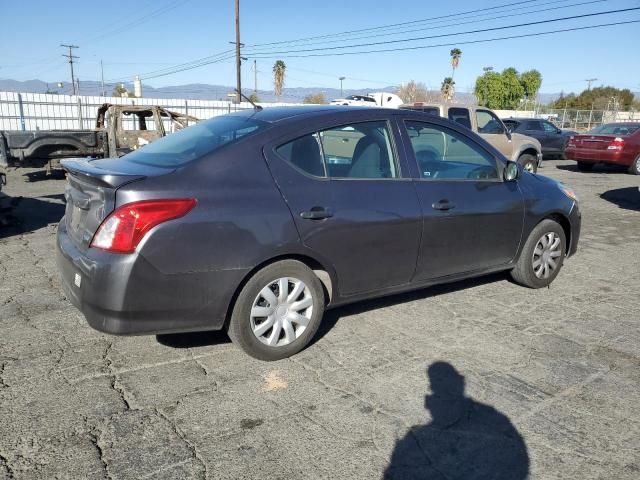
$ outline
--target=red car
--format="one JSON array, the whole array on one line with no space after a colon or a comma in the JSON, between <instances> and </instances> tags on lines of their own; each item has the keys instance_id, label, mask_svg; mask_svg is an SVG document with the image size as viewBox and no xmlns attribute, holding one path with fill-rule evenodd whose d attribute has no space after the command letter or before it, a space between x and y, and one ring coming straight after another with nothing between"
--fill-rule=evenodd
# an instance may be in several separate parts
<instances>
[{"instance_id":1,"label":"red car","mask_svg":"<svg viewBox=\"0 0 640 480\"><path fill-rule=\"evenodd\" d=\"M578 167L581 171L590 171L596 163L605 163L628 167L630 173L640 175L640 122L634 123L615 123L605 124L595 128L586 134L570 136L565 152L566 158L577 161Z\"/></svg>"}]
</instances>

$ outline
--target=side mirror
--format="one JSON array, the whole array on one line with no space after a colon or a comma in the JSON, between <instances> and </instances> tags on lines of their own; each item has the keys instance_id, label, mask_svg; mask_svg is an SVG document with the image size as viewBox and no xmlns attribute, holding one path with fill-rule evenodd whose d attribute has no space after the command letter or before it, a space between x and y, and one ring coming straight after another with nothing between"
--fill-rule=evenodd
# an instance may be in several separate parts
<instances>
[{"instance_id":1,"label":"side mirror","mask_svg":"<svg viewBox=\"0 0 640 480\"><path fill-rule=\"evenodd\" d=\"M507 128L506 130L505 128L505 133L509 141L513 140L512 139L512 136L511 131Z\"/></svg>"},{"instance_id":2,"label":"side mirror","mask_svg":"<svg viewBox=\"0 0 640 480\"><path fill-rule=\"evenodd\" d=\"M504 169L503 173L503 177L506 182L516 181L520 176L520 169L517 163L512 161L508 161Z\"/></svg>"}]
</instances>

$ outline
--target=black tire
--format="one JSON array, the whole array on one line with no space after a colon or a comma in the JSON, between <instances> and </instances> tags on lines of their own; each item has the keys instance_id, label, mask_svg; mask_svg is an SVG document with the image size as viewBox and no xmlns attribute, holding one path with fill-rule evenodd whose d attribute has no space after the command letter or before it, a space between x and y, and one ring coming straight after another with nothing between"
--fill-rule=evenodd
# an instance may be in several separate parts
<instances>
[{"instance_id":1,"label":"black tire","mask_svg":"<svg viewBox=\"0 0 640 480\"><path fill-rule=\"evenodd\" d=\"M585 172L587 172L592 171L594 167L594 163L578 161L577 164L578 170Z\"/></svg>"},{"instance_id":2,"label":"black tire","mask_svg":"<svg viewBox=\"0 0 640 480\"><path fill-rule=\"evenodd\" d=\"M549 219L545 219L538 224L531 232L525 244L515 267L511 272L511 276L515 282L527 287L536 289L545 287L551 284L558 274L562 267L566 253L566 237L563 228L556 221ZM553 270L549 269L549 276L541 278L537 276L534 267L535 260L534 253L540 241L549 234L555 235L561 241L558 247L560 253L558 257L552 257L557 266ZM542 258L538 256L538 261Z\"/></svg>"},{"instance_id":3,"label":"black tire","mask_svg":"<svg viewBox=\"0 0 640 480\"><path fill-rule=\"evenodd\" d=\"M228 328L228 334L232 341L249 355L260 360L273 361L289 357L303 349L313 338L321 322L324 313L325 303L324 289L320 280L305 264L295 260L283 260L269 265L255 273L244 286L238 295L234 305ZM271 346L260 341L253 331L251 314L254 303L263 289L271 285L278 291L277 279L285 278L301 280L307 287L312 300L312 307L308 323L300 335L288 344ZM278 337L284 341L284 328ZM267 332L275 333L272 326Z\"/></svg>"},{"instance_id":4,"label":"black tire","mask_svg":"<svg viewBox=\"0 0 640 480\"><path fill-rule=\"evenodd\" d=\"M538 168L538 162L536 157L530 154L522 154L518 159L518 163L527 171L534 173L536 173Z\"/></svg>"},{"instance_id":5,"label":"black tire","mask_svg":"<svg viewBox=\"0 0 640 480\"><path fill-rule=\"evenodd\" d=\"M640 155L638 155L632 163L629 168L629 173L636 175L640 175Z\"/></svg>"}]
</instances>

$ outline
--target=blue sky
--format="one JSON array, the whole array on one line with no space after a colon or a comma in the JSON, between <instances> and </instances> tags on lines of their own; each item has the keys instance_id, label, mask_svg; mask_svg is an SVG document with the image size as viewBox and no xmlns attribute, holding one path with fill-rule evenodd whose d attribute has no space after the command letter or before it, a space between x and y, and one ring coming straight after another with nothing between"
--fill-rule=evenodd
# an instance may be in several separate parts
<instances>
[{"instance_id":1,"label":"blue sky","mask_svg":"<svg viewBox=\"0 0 640 480\"><path fill-rule=\"evenodd\" d=\"M69 70L59 43L79 44L76 72L80 80L99 80L102 59L107 81L131 80L135 74L145 74L229 50L235 37L234 0L113 0L109 2L25 0L0 0L3 23L0 32L0 77L19 80L40 79L50 82L68 82ZM387 2L322 0L274 1L241 0L241 31L248 61L243 66L244 86L253 86L252 58L259 52L319 48L341 45L337 33L453 14L457 15L394 29L352 34L361 38L346 42L361 44L419 36L430 36L617 9L640 7L640 0L608 0L570 7L585 0L538 0L467 15L462 12L508 4L506 0L460 0L456 2L401 0ZM471 45L464 41L639 19L639 11L628 12L513 29L365 48L359 50L458 42L463 55L455 75L458 91L469 91L484 66L492 66L497 70L512 66L519 70L538 69L543 75L542 92L579 91L586 87L585 78L597 78L596 85L605 84L640 91L640 63L636 40L640 23L620 26ZM344 56L296 58L283 54L258 59L258 88L271 89L271 66L279 57L287 63L287 87L340 87L339 77L345 75L344 88L377 88L414 79L437 89L443 77L450 75L449 52L453 46ZM153 87L199 83L233 85L235 81L234 60L228 60L175 74L144 80ZM321 35L329 35L313 42L256 47L250 45L297 39ZM566 6L546 12L533 11ZM500 15L511 15L500 19L489 19Z\"/></svg>"}]
</instances>

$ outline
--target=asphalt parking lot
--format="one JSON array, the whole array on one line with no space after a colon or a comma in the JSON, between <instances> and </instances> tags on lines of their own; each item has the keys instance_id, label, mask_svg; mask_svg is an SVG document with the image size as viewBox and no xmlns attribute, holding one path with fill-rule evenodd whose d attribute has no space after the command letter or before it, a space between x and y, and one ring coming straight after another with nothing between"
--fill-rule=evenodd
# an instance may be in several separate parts
<instances>
[{"instance_id":1,"label":"asphalt parking lot","mask_svg":"<svg viewBox=\"0 0 640 480\"><path fill-rule=\"evenodd\" d=\"M548 290L526 290L498 275L359 304L329 312L315 343L294 358L274 363L257 362L236 349L222 333L211 333L154 337L111 337L94 331L64 298L56 272L54 254L55 225L63 213L63 179L47 179L32 169L11 171L4 192L13 198L13 225L0 227L0 478L131 478L292 479L419 478L438 479L471 478L541 479L640 479L640 178L607 167L580 174L569 161L547 161L542 172L574 187L581 199L583 226L580 248Z\"/></svg>"}]
</instances>

